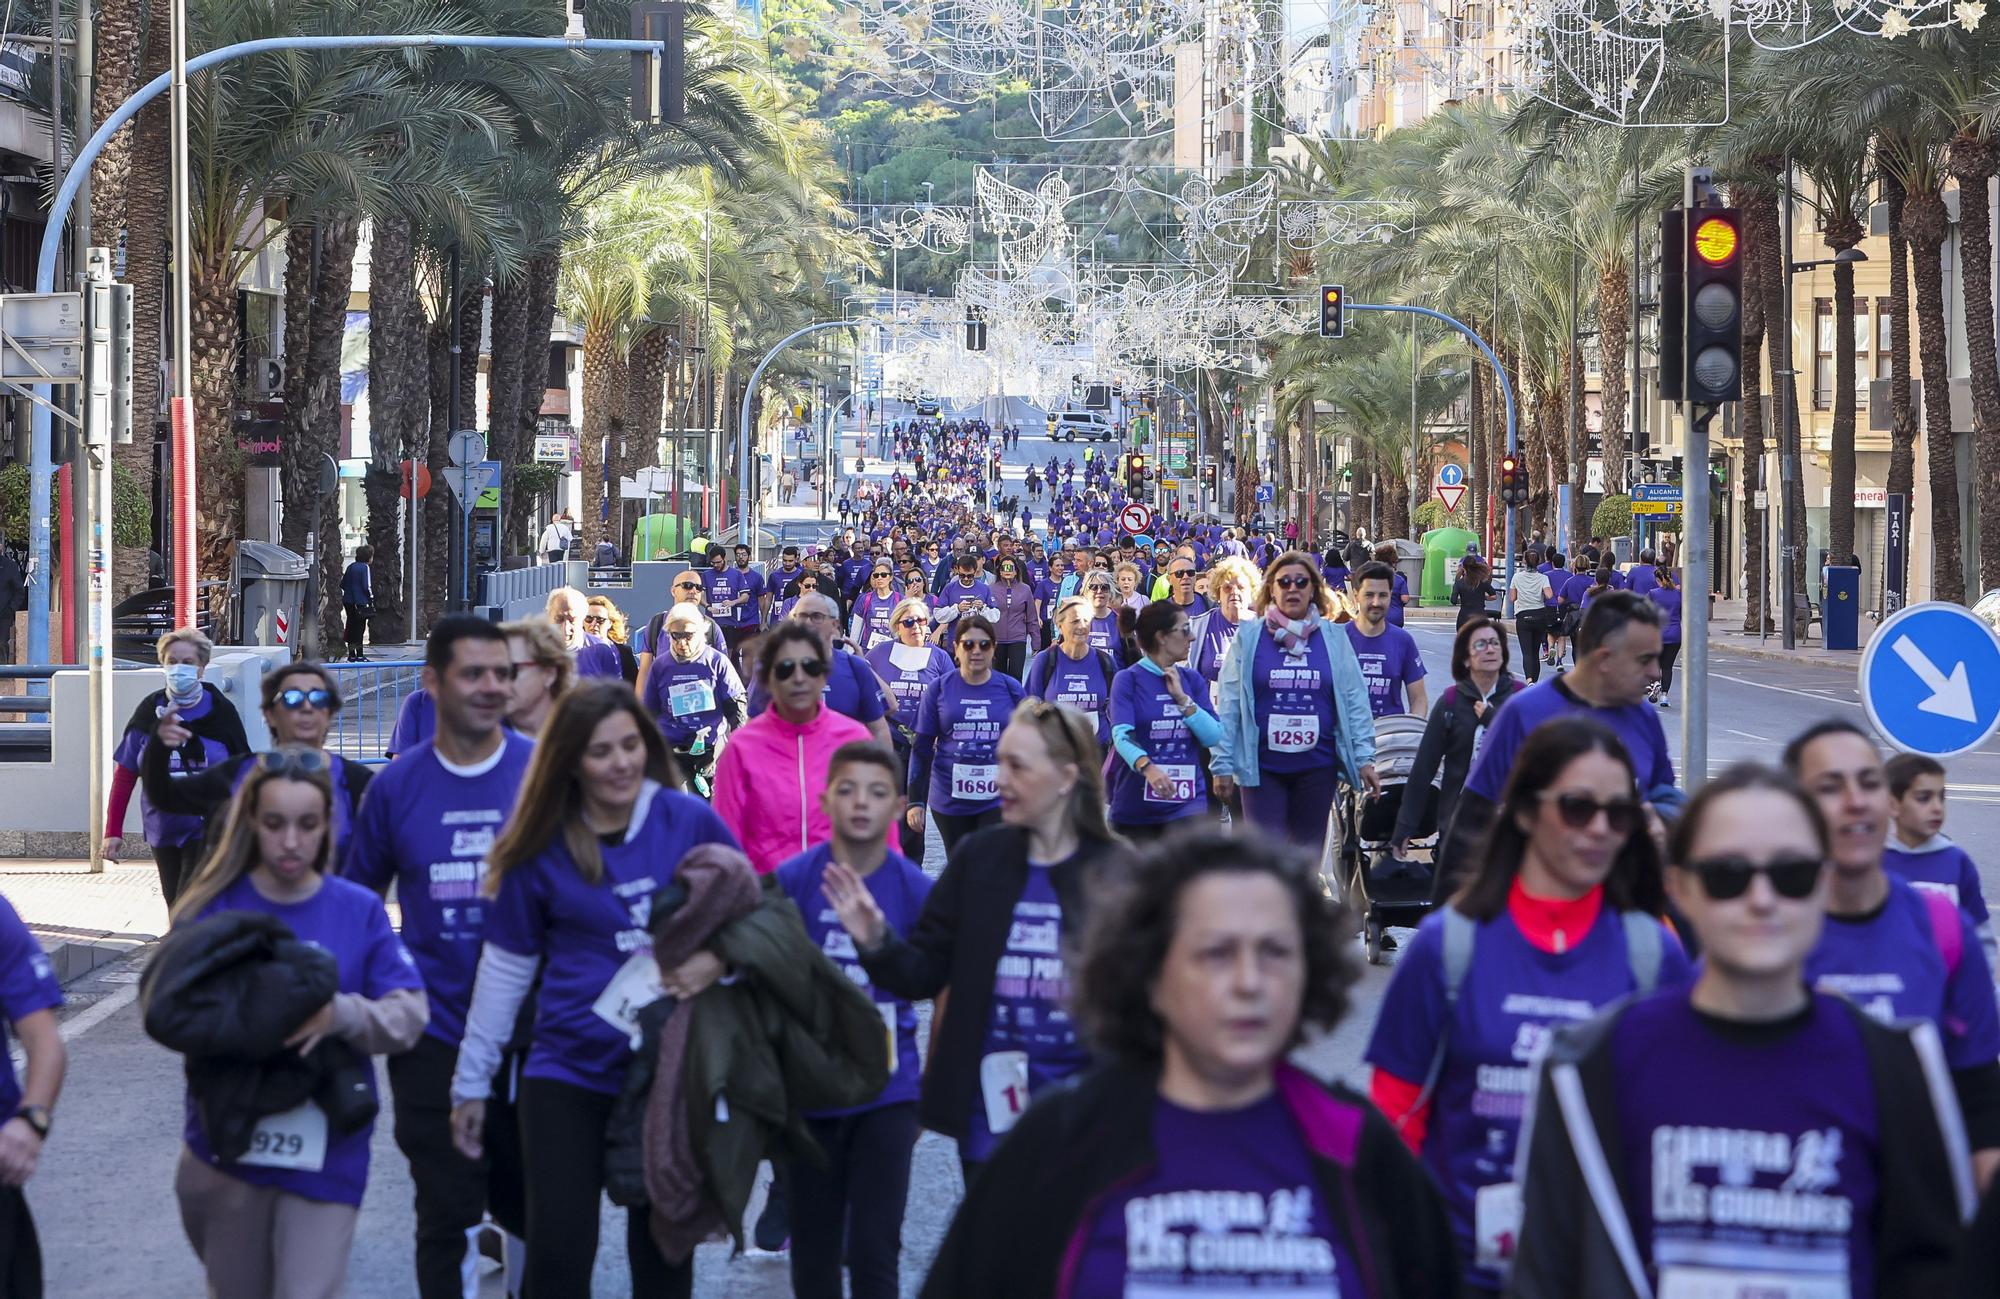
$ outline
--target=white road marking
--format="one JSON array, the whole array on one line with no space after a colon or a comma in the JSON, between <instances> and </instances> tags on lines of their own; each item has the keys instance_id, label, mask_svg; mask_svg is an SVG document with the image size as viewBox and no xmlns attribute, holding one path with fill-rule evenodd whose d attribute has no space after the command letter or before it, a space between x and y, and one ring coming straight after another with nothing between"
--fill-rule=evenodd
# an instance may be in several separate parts
<instances>
[{"instance_id":1,"label":"white road marking","mask_svg":"<svg viewBox=\"0 0 2000 1299\"><path fill-rule=\"evenodd\" d=\"M60 1038L66 1045L136 1001L139 989L136 985L128 985L108 995L59 1025Z\"/></svg>"},{"instance_id":2,"label":"white road marking","mask_svg":"<svg viewBox=\"0 0 2000 1299\"><path fill-rule=\"evenodd\" d=\"M1837 703L1860 708L1860 701L1805 690L1753 681L1721 673L1711 671L1710 677L1747 686L1779 692L1823 702Z\"/></svg>"}]
</instances>

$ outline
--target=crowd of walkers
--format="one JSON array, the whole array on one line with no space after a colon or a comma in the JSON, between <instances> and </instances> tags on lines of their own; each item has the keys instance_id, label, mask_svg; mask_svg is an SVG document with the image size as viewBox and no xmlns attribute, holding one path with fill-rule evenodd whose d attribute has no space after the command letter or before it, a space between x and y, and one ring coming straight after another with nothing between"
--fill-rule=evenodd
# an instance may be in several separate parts
<instances>
[{"instance_id":1,"label":"crowd of walkers","mask_svg":"<svg viewBox=\"0 0 2000 1299\"><path fill-rule=\"evenodd\" d=\"M1669 601L1598 581L1571 621L1537 554L1517 572L1518 632L1530 680L1512 674L1506 625L1480 611L1458 622L1446 685L1433 693L1404 613L1409 587L1371 551L1325 558L1232 528L1173 522L1146 546L1108 534L1111 497L1069 491L1060 544L1019 536L955 497L875 515L827 555L714 553L674 582L674 604L628 636L620 610L561 588L532 620L441 619L383 767L328 752L338 675L311 662L273 669L260 699L272 746L253 753L193 631L161 640L167 683L128 726L110 818L137 785L173 921L140 988L146 1032L187 1062L182 1145L173 1188L184 1233L218 1299L342 1294L379 1108L372 1057L387 1057L388 1119L411 1178L411 1294L473 1295L491 1241L514 1293L542 1299L592 1294L603 1198L621 1207L632 1294L690 1295L702 1240L787 1250L793 1291L809 1299L899 1296L912 1149L924 1129L955 1142L965 1193L921 1289L935 1298L1522 1295L1824 1299L2000 1293L2000 1035L1990 922L1971 855L1945 835L1944 767L1895 757L1843 719L1804 728L1774 764L1736 767L1683 794L1654 703L1669 663ZM1366 1091L1319 1079L1292 1062L1296 1047L1343 1026L1357 974L1355 920L1324 867L1343 801L1379 795L1377 719L1425 717L1388 849L1418 855L1430 807L1435 906L1403 943L1365 1037ZM53 973L14 912L0 902L0 1004L27 1061L0 1078L0 1296L41 1293L25 1185L50 1130L64 1070ZM773 1170L762 1215L748 1215L764 1164Z\"/></svg>"}]
</instances>

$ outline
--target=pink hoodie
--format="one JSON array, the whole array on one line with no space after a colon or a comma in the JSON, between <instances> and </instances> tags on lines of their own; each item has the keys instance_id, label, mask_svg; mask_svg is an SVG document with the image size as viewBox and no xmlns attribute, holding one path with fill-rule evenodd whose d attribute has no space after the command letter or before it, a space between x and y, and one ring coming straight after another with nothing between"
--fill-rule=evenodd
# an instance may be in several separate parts
<instances>
[{"instance_id":1,"label":"pink hoodie","mask_svg":"<svg viewBox=\"0 0 2000 1299\"><path fill-rule=\"evenodd\" d=\"M771 707L729 736L718 760L711 800L712 807L738 839L756 871L765 875L785 860L832 838L831 824L821 807L831 756L844 743L872 739L867 727L822 705L816 717L801 727L785 720Z\"/></svg>"}]
</instances>

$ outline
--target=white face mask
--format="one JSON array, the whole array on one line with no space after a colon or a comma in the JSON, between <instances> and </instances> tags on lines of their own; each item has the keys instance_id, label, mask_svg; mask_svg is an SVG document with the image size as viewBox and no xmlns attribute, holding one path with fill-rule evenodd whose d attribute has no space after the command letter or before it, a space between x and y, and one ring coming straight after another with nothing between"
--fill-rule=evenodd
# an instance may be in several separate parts
<instances>
[{"instance_id":1,"label":"white face mask","mask_svg":"<svg viewBox=\"0 0 2000 1299\"><path fill-rule=\"evenodd\" d=\"M164 671L169 692L177 696L186 696L193 692L200 681L202 669L197 664L176 663L165 666Z\"/></svg>"}]
</instances>

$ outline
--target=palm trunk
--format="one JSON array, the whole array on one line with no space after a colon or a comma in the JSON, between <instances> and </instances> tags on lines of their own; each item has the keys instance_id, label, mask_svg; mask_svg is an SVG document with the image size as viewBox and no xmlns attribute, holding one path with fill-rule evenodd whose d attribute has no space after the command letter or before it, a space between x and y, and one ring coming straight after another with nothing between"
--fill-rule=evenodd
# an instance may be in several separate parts
<instances>
[{"instance_id":1,"label":"palm trunk","mask_svg":"<svg viewBox=\"0 0 2000 1299\"><path fill-rule=\"evenodd\" d=\"M1926 444L1931 489L1930 516L1933 552L1933 599L1963 603L1965 592L1954 437L1951 425L1947 355L1949 336L1944 304L1942 255L1949 223L1940 193L1934 190L1908 194L1904 210L1904 225L1913 259Z\"/></svg>"},{"instance_id":2,"label":"palm trunk","mask_svg":"<svg viewBox=\"0 0 2000 1299\"><path fill-rule=\"evenodd\" d=\"M1385 451L1377 455L1378 478L1384 486L1382 511L1383 531L1377 541L1387 538L1404 538L1412 535L1407 480L1400 472L1401 452L1391 453Z\"/></svg>"},{"instance_id":3,"label":"palm trunk","mask_svg":"<svg viewBox=\"0 0 2000 1299\"><path fill-rule=\"evenodd\" d=\"M599 516L605 497L605 485L602 479L616 383L614 372L619 363L614 330L608 320L587 322L583 349L582 418L580 429L580 503L579 534L585 555L592 553L605 528Z\"/></svg>"},{"instance_id":4,"label":"palm trunk","mask_svg":"<svg viewBox=\"0 0 2000 1299\"><path fill-rule=\"evenodd\" d=\"M1901 497L1907 511L1914 506L1914 457L1918 429L1911 386L1911 317L1909 289L1909 248L1904 226L1906 192L1899 176L1885 167L1882 176L1883 192L1888 211L1890 268L1889 309L1891 316L1891 374L1889 386L1892 424L1886 494ZM1906 571L1888 575L1888 583L1907 594ZM1904 544L1905 565L1910 548Z\"/></svg>"},{"instance_id":5,"label":"palm trunk","mask_svg":"<svg viewBox=\"0 0 2000 1299\"><path fill-rule=\"evenodd\" d=\"M532 433L524 433L519 420L520 388L525 376L523 349L526 327L528 285L524 275L518 273L510 279L496 284L492 295L487 400L487 425L490 454L502 464L502 523L500 541L501 557L521 553L514 548L511 521L518 492L517 475L521 465L532 462Z\"/></svg>"},{"instance_id":6,"label":"palm trunk","mask_svg":"<svg viewBox=\"0 0 2000 1299\"><path fill-rule=\"evenodd\" d=\"M197 259L193 262L190 302L192 325L190 378L198 471L196 485L196 556L199 579L227 581L236 541L242 534L244 484L242 455L237 449L234 422L236 400L237 290L235 277Z\"/></svg>"},{"instance_id":7,"label":"palm trunk","mask_svg":"<svg viewBox=\"0 0 2000 1299\"><path fill-rule=\"evenodd\" d=\"M1551 531L1551 544L1573 554L1580 550L1588 535L1588 520L1583 517L1583 501L1586 469L1586 438L1581 400L1570 402L1570 394L1582 394L1582 347L1573 345L1568 354L1569 385L1565 388L1567 477L1571 493L1570 535L1564 538ZM1615 368L1600 364L1600 374Z\"/></svg>"},{"instance_id":8,"label":"palm trunk","mask_svg":"<svg viewBox=\"0 0 2000 1299\"><path fill-rule=\"evenodd\" d=\"M100 0L93 33L94 57L91 122L102 124L140 85L141 35L146 5L140 0ZM115 249L119 228L124 225L136 127L126 127L115 134L100 153L91 170L91 220L94 242ZM164 21L152 25L165 29Z\"/></svg>"},{"instance_id":9,"label":"palm trunk","mask_svg":"<svg viewBox=\"0 0 2000 1299\"><path fill-rule=\"evenodd\" d=\"M449 608L456 594L451 585L449 556L455 509L444 475L448 460L450 382L449 377L450 315L443 311L427 327L425 337L429 415L419 456L431 471L433 489L425 499L422 523L422 576L419 608L424 622L413 630L413 635L427 633L430 625Z\"/></svg>"},{"instance_id":10,"label":"palm trunk","mask_svg":"<svg viewBox=\"0 0 2000 1299\"><path fill-rule=\"evenodd\" d=\"M666 395L666 376L672 356L672 336L664 326L646 328L633 342L628 354L628 371L623 420L626 440L620 471L630 476L642 467L657 464L661 459L660 446Z\"/></svg>"},{"instance_id":11,"label":"palm trunk","mask_svg":"<svg viewBox=\"0 0 2000 1299\"><path fill-rule=\"evenodd\" d=\"M556 309L557 289L561 266L559 254L551 252L532 257L526 266L527 288L524 332L521 343L517 425L523 439L532 438L538 428L548 386L548 356ZM511 550L521 554L531 547L535 538L534 502L518 499L518 494L508 497L509 528L515 539Z\"/></svg>"},{"instance_id":12,"label":"palm trunk","mask_svg":"<svg viewBox=\"0 0 2000 1299\"><path fill-rule=\"evenodd\" d=\"M1625 492L1625 461L1629 451L1629 395L1625 364L1628 352L1631 302L1630 266L1620 257L1601 266L1597 299L1601 365L1601 450L1604 490L1607 495ZM1579 536L1587 537L1589 530L1586 520Z\"/></svg>"},{"instance_id":13,"label":"palm trunk","mask_svg":"<svg viewBox=\"0 0 2000 1299\"><path fill-rule=\"evenodd\" d=\"M1948 153L1951 174L1958 182L1960 209L1960 263L1965 304L1964 321L1968 348L1975 448L1973 468L1979 523L1979 577L1982 590L2000 584L2000 357L1996 357L1988 182L2000 164L1992 138L1967 129L1953 138Z\"/></svg>"},{"instance_id":14,"label":"palm trunk","mask_svg":"<svg viewBox=\"0 0 2000 1299\"><path fill-rule=\"evenodd\" d=\"M1781 461L1788 456L1795 469L1788 486L1780 482L1780 490L1786 496L1785 508L1801 530L1796 551L1790 558L1785 579L1780 585L1786 593L1780 609L1788 608L1795 597L1805 591L1806 558L1803 534L1805 511L1796 379L1789 338L1783 328L1770 327L1785 319L1787 277L1779 272L1760 278L1774 386L1785 391L1782 422L1774 416L1772 432L1778 445ZM1750 204L1746 214L1748 240L1764 240L1782 255L1780 204L1785 200L1774 185L1766 202L1764 190L1751 191L1757 201Z\"/></svg>"},{"instance_id":15,"label":"palm trunk","mask_svg":"<svg viewBox=\"0 0 2000 1299\"><path fill-rule=\"evenodd\" d=\"M133 443L113 447L114 462L130 473L136 486L150 498L154 488L160 388L167 261L168 176L167 105L163 97L142 110L133 128L136 143L112 142L130 161L122 203L126 233L126 279L133 285ZM115 564L117 595L124 596L146 588L150 584L147 548L117 547ZM149 23L139 78L149 79L166 66L171 53L166 23ZM157 535L172 535L168 519L155 518ZM107 0L105 19L125 0ZM105 176L102 159L93 177ZM99 80L97 94L104 94L105 81ZM93 204L100 183L93 180Z\"/></svg>"},{"instance_id":16,"label":"palm trunk","mask_svg":"<svg viewBox=\"0 0 2000 1299\"><path fill-rule=\"evenodd\" d=\"M415 284L415 250L409 221L389 215L374 222L370 275L370 326L369 375L371 426L371 456L366 483L369 543L375 551L371 567L376 600L372 629L378 641L396 643L410 639L410 609L405 598L404 529L400 463L407 458L422 461L427 430L428 391L424 369L424 319ZM406 508L414 518L420 505L413 499Z\"/></svg>"},{"instance_id":17,"label":"palm trunk","mask_svg":"<svg viewBox=\"0 0 2000 1299\"><path fill-rule=\"evenodd\" d=\"M1851 263L1836 260L1833 269L1835 328L1835 390L1831 435L1828 548L1830 562L1844 564L1854 550L1857 398L1854 267ZM1825 224L1824 241L1829 251L1836 254L1858 244L1866 232L1851 213L1834 213Z\"/></svg>"},{"instance_id":18,"label":"palm trunk","mask_svg":"<svg viewBox=\"0 0 2000 1299\"><path fill-rule=\"evenodd\" d=\"M1742 444L1742 474L1745 504L1743 537L1745 564L1746 614L1744 631L1759 635L1773 627L1768 611L1768 577L1763 568L1768 528L1768 509L1756 509L1754 491L1762 480L1767 452L1765 426L1767 408L1763 391L1763 352L1766 330L1762 277L1772 272L1778 250L1761 242L1748 242L1745 249L1742 321L1743 395L1739 413ZM1739 203L1751 204L1739 186L1733 195Z\"/></svg>"},{"instance_id":19,"label":"palm trunk","mask_svg":"<svg viewBox=\"0 0 2000 1299\"><path fill-rule=\"evenodd\" d=\"M1467 447L1468 455L1467 492L1461 503L1466 506L1464 516L1472 521L1472 528L1477 531L1485 496L1485 445L1487 418L1486 401L1487 369L1483 361L1474 361L1469 379Z\"/></svg>"},{"instance_id":20,"label":"palm trunk","mask_svg":"<svg viewBox=\"0 0 2000 1299\"><path fill-rule=\"evenodd\" d=\"M303 555L307 551L307 532L316 532L322 645L340 643L339 591L342 561L338 491L321 496L316 486L323 456L337 456L340 421L340 362L359 226L358 217L337 214L321 224L316 269L313 226L295 225L287 235L286 326L287 365L285 391L288 427L279 475L285 507L280 530L283 544Z\"/></svg>"}]
</instances>

